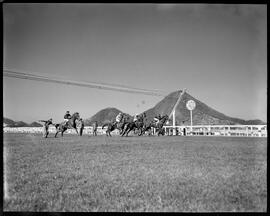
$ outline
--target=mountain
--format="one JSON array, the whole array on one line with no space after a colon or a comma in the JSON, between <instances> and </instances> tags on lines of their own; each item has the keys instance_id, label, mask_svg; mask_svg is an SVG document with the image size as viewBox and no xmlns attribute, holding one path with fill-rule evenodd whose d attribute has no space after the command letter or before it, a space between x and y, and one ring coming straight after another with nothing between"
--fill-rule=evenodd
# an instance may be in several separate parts
<instances>
[{"instance_id":1,"label":"mountain","mask_svg":"<svg viewBox=\"0 0 270 216\"><path fill-rule=\"evenodd\" d=\"M33 122L30 124L28 124L22 121L17 121L19 122L14 121L11 119L3 117L3 123L5 126L6 127L41 127L44 125L37 123L39 122Z\"/></svg>"},{"instance_id":2,"label":"mountain","mask_svg":"<svg viewBox=\"0 0 270 216\"><path fill-rule=\"evenodd\" d=\"M8 118L3 117L3 122L7 127L11 127L15 125L15 121L12 120Z\"/></svg>"},{"instance_id":3,"label":"mountain","mask_svg":"<svg viewBox=\"0 0 270 216\"><path fill-rule=\"evenodd\" d=\"M32 122L32 123L28 125L31 127L42 127L43 125L37 122Z\"/></svg>"},{"instance_id":4,"label":"mountain","mask_svg":"<svg viewBox=\"0 0 270 216\"><path fill-rule=\"evenodd\" d=\"M26 123L22 121L17 121L19 122L15 122L14 127L28 127L30 126Z\"/></svg>"},{"instance_id":5,"label":"mountain","mask_svg":"<svg viewBox=\"0 0 270 216\"><path fill-rule=\"evenodd\" d=\"M186 92L182 96L182 98L175 111L176 121L176 125L190 125L190 111L186 107L186 103L190 100L194 100L196 104L195 108L192 112L192 119L193 125L222 125L245 124L266 124L259 120L251 120L247 121L242 119L229 117L213 109L204 103L198 100L190 95ZM176 91L171 93L153 107L145 111L148 121L152 120L155 116L159 114L163 115L167 114L168 115L170 114L178 98L181 91Z\"/></svg>"},{"instance_id":6,"label":"mountain","mask_svg":"<svg viewBox=\"0 0 270 216\"><path fill-rule=\"evenodd\" d=\"M91 124L95 121L97 121L99 126L100 125L101 125L112 120L115 120L116 117L120 112L124 113L118 109L109 107L110 108L107 108L103 109L98 112L93 116L89 118L84 120L85 126L93 125ZM130 115L126 113L129 117L131 117Z\"/></svg>"}]
</instances>

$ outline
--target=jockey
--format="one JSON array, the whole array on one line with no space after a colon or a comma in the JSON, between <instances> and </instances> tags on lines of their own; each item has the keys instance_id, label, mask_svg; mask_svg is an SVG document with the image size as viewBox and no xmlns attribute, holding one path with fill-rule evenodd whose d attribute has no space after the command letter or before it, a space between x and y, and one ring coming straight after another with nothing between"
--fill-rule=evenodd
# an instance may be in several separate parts
<instances>
[{"instance_id":1,"label":"jockey","mask_svg":"<svg viewBox=\"0 0 270 216\"><path fill-rule=\"evenodd\" d=\"M71 117L70 113L68 112L70 111L66 111L66 114L64 116L64 121L66 124L67 125L69 120Z\"/></svg>"},{"instance_id":2,"label":"jockey","mask_svg":"<svg viewBox=\"0 0 270 216\"><path fill-rule=\"evenodd\" d=\"M122 119L122 115L124 115L120 112L116 117L116 122L119 123Z\"/></svg>"},{"instance_id":3,"label":"jockey","mask_svg":"<svg viewBox=\"0 0 270 216\"><path fill-rule=\"evenodd\" d=\"M134 116L134 120L132 121L136 122L138 120L139 114L137 114Z\"/></svg>"},{"instance_id":4,"label":"jockey","mask_svg":"<svg viewBox=\"0 0 270 216\"><path fill-rule=\"evenodd\" d=\"M159 115L154 117L154 122L155 120L156 126L158 124L161 118L161 117L160 113Z\"/></svg>"}]
</instances>

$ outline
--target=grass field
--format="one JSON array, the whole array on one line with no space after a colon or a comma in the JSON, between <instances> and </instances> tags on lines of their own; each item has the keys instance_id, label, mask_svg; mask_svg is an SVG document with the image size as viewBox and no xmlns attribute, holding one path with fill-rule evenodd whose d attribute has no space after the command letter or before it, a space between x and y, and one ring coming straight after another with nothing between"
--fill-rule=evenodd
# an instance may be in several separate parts
<instances>
[{"instance_id":1,"label":"grass field","mask_svg":"<svg viewBox=\"0 0 270 216\"><path fill-rule=\"evenodd\" d=\"M267 205L267 183L266 179L267 161L267 138L194 137L130 137L82 136L66 135L62 138L51 138L45 139L39 134L4 134L4 157L5 179L7 183L4 204L4 211L114 211L192 212L202 212L247 211L258 212L266 211Z\"/></svg>"}]
</instances>

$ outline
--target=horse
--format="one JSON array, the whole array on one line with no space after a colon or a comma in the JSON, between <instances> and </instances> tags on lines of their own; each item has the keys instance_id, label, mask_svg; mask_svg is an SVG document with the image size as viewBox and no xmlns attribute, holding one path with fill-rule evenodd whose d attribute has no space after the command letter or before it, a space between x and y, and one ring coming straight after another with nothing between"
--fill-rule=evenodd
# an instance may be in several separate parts
<instances>
[{"instance_id":1,"label":"horse","mask_svg":"<svg viewBox=\"0 0 270 216\"><path fill-rule=\"evenodd\" d=\"M157 124L152 121L152 122L144 124L143 129L141 135L145 133L145 131L150 131L148 130L152 128L152 127L156 129L158 133L158 137L160 134L163 135L165 134L165 129L164 131L163 125L166 124L164 123L168 121L169 117L168 115L164 115L159 121Z\"/></svg>"},{"instance_id":2,"label":"horse","mask_svg":"<svg viewBox=\"0 0 270 216\"><path fill-rule=\"evenodd\" d=\"M137 128L139 131L139 135L138 133L139 137L142 133L142 131L144 123L144 119L146 116L144 112L144 114L139 116L138 120L135 122L130 122L124 125L124 128L121 134L121 136L124 136L126 134L127 137L128 135L128 133L132 130L134 130L134 133Z\"/></svg>"},{"instance_id":3,"label":"horse","mask_svg":"<svg viewBox=\"0 0 270 216\"><path fill-rule=\"evenodd\" d=\"M108 135L111 136L110 132L111 132L116 129L118 129L120 133L121 134L125 126L128 122L128 117L126 116L122 116L122 119L121 117L120 122L116 122L116 121L103 124L102 126L102 130L105 126L108 126L106 132L107 137Z\"/></svg>"},{"instance_id":4,"label":"horse","mask_svg":"<svg viewBox=\"0 0 270 216\"><path fill-rule=\"evenodd\" d=\"M92 125L93 129L93 136L97 136L97 132L98 124L96 120Z\"/></svg>"},{"instance_id":5,"label":"horse","mask_svg":"<svg viewBox=\"0 0 270 216\"><path fill-rule=\"evenodd\" d=\"M79 135L76 125L76 120L80 119L79 113L77 112L75 112L68 121L68 123L64 122L63 122L59 124L55 124L56 130L55 138L56 138L58 133L61 132L61 136L63 137L63 133L68 129L75 129L78 135Z\"/></svg>"},{"instance_id":6,"label":"horse","mask_svg":"<svg viewBox=\"0 0 270 216\"><path fill-rule=\"evenodd\" d=\"M152 128L156 128L156 123L154 121L150 121L152 122L145 123L143 127L141 135L142 135L147 131L151 130ZM150 132L149 136L151 134Z\"/></svg>"},{"instance_id":7,"label":"horse","mask_svg":"<svg viewBox=\"0 0 270 216\"><path fill-rule=\"evenodd\" d=\"M106 132L106 136L111 136L110 132L114 131L117 127L116 126L116 122L108 122L110 123L106 123L102 125L102 129L106 126L108 126Z\"/></svg>"}]
</instances>

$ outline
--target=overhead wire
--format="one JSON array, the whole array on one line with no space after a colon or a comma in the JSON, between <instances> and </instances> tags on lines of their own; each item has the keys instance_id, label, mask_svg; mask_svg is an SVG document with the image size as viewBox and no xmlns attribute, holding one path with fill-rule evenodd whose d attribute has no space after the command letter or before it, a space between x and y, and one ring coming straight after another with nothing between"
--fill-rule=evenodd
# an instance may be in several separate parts
<instances>
[{"instance_id":1,"label":"overhead wire","mask_svg":"<svg viewBox=\"0 0 270 216\"><path fill-rule=\"evenodd\" d=\"M21 79L25 79L37 81L49 82L61 84L65 84L83 87L94 88L105 90L109 90L116 91L131 93L138 94L150 95L155 96L163 96L167 95L163 93L162 92L157 90L141 89L123 85L115 84L100 83L94 82L87 82L77 81L65 80L58 78L52 78L44 76L20 72L12 70L6 70L8 69L4 70L3 71L3 75L7 77L11 77Z\"/></svg>"}]
</instances>

